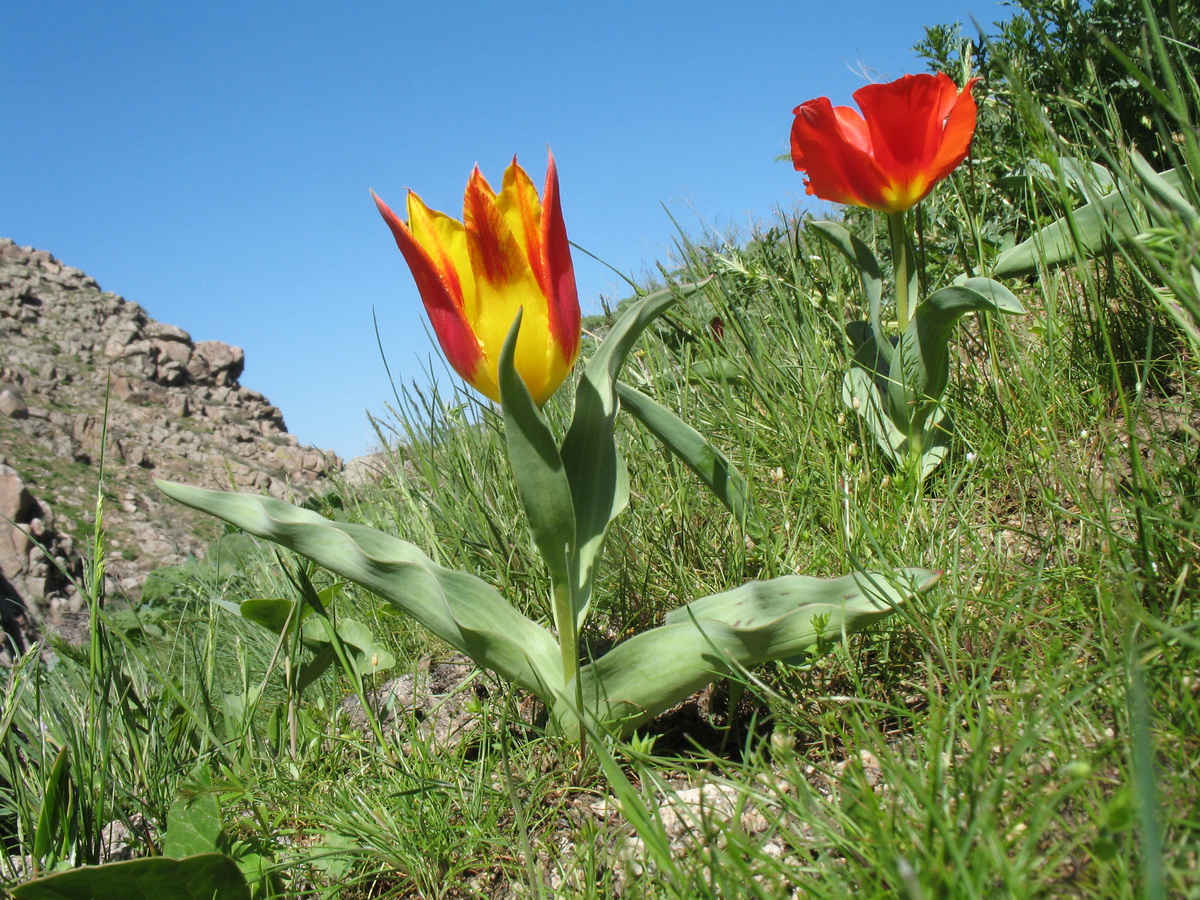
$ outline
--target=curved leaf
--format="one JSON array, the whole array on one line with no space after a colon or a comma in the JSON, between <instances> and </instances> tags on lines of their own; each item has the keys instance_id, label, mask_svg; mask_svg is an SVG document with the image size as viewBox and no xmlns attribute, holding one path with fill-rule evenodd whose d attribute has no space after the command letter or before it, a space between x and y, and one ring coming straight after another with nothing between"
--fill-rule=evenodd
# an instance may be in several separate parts
<instances>
[{"instance_id":1,"label":"curved leaf","mask_svg":"<svg viewBox=\"0 0 1200 900\"><path fill-rule=\"evenodd\" d=\"M903 450L908 438L894 425L892 415L886 407L888 393L882 392L869 371L859 366L853 366L843 376L842 398L846 406L863 418L869 430L882 450L893 462L900 463L904 457Z\"/></svg>"},{"instance_id":2,"label":"curved leaf","mask_svg":"<svg viewBox=\"0 0 1200 900\"><path fill-rule=\"evenodd\" d=\"M366 526L333 522L315 513L269 497L207 490L159 480L156 485L171 498L216 517L254 535L279 544L376 593L483 666L545 698L547 687L560 682L557 644L547 630L521 615L495 590L476 576L438 566L414 545Z\"/></svg>"},{"instance_id":3,"label":"curved leaf","mask_svg":"<svg viewBox=\"0 0 1200 900\"><path fill-rule=\"evenodd\" d=\"M601 728L625 735L710 682L735 670L771 660L793 660L889 615L900 604L932 587L939 574L923 569L906 569L889 576L859 573L828 580L794 575L746 585L695 601L669 613L664 624L628 639L580 671L580 691L586 712ZM574 685L568 685L555 708L555 724L561 729L573 722Z\"/></svg>"},{"instance_id":4,"label":"curved leaf","mask_svg":"<svg viewBox=\"0 0 1200 900\"><path fill-rule=\"evenodd\" d=\"M928 401L940 401L949 378L949 340L960 318L970 312L988 311L1010 314L1024 314L1024 309L1017 298L1004 286L988 278L967 278L960 284L937 290L918 305L911 321L901 337L899 347L899 369L893 373L889 387L893 412L904 409L911 410L907 423L895 422L898 428L910 436L925 425L921 407Z\"/></svg>"},{"instance_id":5,"label":"curved leaf","mask_svg":"<svg viewBox=\"0 0 1200 900\"><path fill-rule=\"evenodd\" d=\"M357 620L349 618L339 618L336 624L336 633L346 647L351 648L350 660L361 678L393 667L396 662L394 655L378 642L368 627ZM327 648L332 654L331 639L325 622L309 619L302 630L306 645L320 653Z\"/></svg>"},{"instance_id":6,"label":"curved leaf","mask_svg":"<svg viewBox=\"0 0 1200 900\"><path fill-rule=\"evenodd\" d=\"M617 388L622 408L636 419L698 476L727 508L743 528L757 538L765 531L745 478L725 455L698 431L679 418L675 413L632 386L618 380Z\"/></svg>"},{"instance_id":7,"label":"curved leaf","mask_svg":"<svg viewBox=\"0 0 1200 900\"><path fill-rule=\"evenodd\" d=\"M242 617L277 634L281 634L285 627L295 628L297 624L313 613L312 608L301 602L285 598L247 598L239 604L222 601L221 606L236 609Z\"/></svg>"},{"instance_id":8,"label":"curved leaf","mask_svg":"<svg viewBox=\"0 0 1200 900\"><path fill-rule=\"evenodd\" d=\"M830 221L812 221L809 226L841 253L859 273L868 300L870 321L875 334L883 334L881 323L881 313L883 282L883 273L875 256L868 246L839 223ZM891 358L891 346L881 346L880 349L886 360Z\"/></svg>"},{"instance_id":9,"label":"curved leaf","mask_svg":"<svg viewBox=\"0 0 1200 900\"><path fill-rule=\"evenodd\" d=\"M499 365L499 381L507 447L512 471L534 540L556 585L573 585L573 557L575 546L575 516L570 484L554 437L514 366L514 355L522 317L519 311L502 349Z\"/></svg>"},{"instance_id":10,"label":"curved leaf","mask_svg":"<svg viewBox=\"0 0 1200 900\"><path fill-rule=\"evenodd\" d=\"M617 451L613 431L618 402L615 383L628 355L645 328L670 306L703 287L707 281L665 288L647 295L626 310L584 367L577 387L573 419L560 451L571 488L575 517L578 568L574 593L580 604L577 610L577 626L583 622L607 528L628 503L628 479L624 462Z\"/></svg>"},{"instance_id":11,"label":"curved leaf","mask_svg":"<svg viewBox=\"0 0 1200 900\"><path fill-rule=\"evenodd\" d=\"M993 274L998 277L1012 277L1034 274L1040 266L1050 267L1094 256L1106 246L1130 241L1142 230L1138 220L1138 206L1127 189L1118 189L1095 200L1054 221L1023 242L1000 254L993 267ZM1168 188L1175 189L1182 184L1179 172L1173 169L1157 174Z\"/></svg>"}]
</instances>

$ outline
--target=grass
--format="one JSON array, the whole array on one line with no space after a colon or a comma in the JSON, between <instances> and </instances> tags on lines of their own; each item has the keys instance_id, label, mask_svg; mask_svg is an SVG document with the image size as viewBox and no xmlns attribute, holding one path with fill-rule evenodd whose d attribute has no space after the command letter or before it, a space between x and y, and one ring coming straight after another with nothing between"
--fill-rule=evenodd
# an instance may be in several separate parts
<instances>
[{"instance_id":1,"label":"grass","mask_svg":"<svg viewBox=\"0 0 1200 900\"><path fill-rule=\"evenodd\" d=\"M598 742L593 766L576 772L525 700L481 674L484 691L466 697L477 733L455 748L436 744L403 714L381 744L338 712L353 687L336 667L306 690L296 753L271 719L284 704L283 651L270 634L214 605L213 600L284 596L291 589L273 552L241 534L222 537L204 561L158 574L139 618L109 616L93 589L98 641L84 651L61 647L52 670L28 653L10 670L2 706L0 810L12 883L24 877L29 854L42 869L99 862L105 824L147 822L133 842L137 856L158 852L172 802L191 791L219 797L228 852L268 862L258 897L659 897L1150 898L1199 896L1200 702L1197 349L1189 339L1200 297L1188 292L1187 257L1131 248L1049 270L1019 289L1030 315L1019 321L970 317L959 331L948 405L956 424L955 452L919 492L890 471L840 399L848 349L841 325L863 313L856 277L804 229L804 219L782 214L742 241L700 246L682 237L668 273L685 281L714 273L712 285L646 337L626 376L716 441L749 478L770 527L757 542L744 535L688 471L635 428L624 432L633 499L610 541L592 639L602 644L656 623L678 603L754 579L796 571L828 577L866 566L919 565L944 571L940 588L879 626L801 667L772 665L712 691L621 746ZM544 575L506 471L500 419L473 397L429 382L403 389L380 430L390 449L381 481L313 501L324 513L412 539L441 564L476 572L528 613L545 617ZM934 285L961 271L962 253L984 271L993 248L984 215L1010 202L963 172L925 203L924 228ZM336 608L366 623L402 661L375 684L446 650L351 586ZM54 803L53 761L67 747L71 803ZM1164 119L1196 110L1195 81L1161 110ZM1093 139L1110 165L1124 167L1123 148ZM546 410L558 428L566 421L565 390ZM1063 150L1048 133L1031 137L1039 150ZM856 230L882 226L861 214Z\"/></svg>"}]
</instances>

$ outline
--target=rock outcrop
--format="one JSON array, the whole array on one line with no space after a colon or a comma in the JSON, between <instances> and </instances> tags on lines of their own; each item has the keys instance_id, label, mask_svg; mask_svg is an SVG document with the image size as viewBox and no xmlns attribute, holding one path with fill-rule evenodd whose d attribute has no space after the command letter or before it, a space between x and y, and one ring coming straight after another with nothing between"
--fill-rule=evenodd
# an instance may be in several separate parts
<instances>
[{"instance_id":1,"label":"rock outcrop","mask_svg":"<svg viewBox=\"0 0 1200 900\"><path fill-rule=\"evenodd\" d=\"M321 487L324 477L343 468L335 454L301 445L286 429L282 412L257 391L239 385L245 359L242 349L216 341L195 341L181 328L155 321L138 305L101 289L93 279L47 254L0 238L0 603L2 616L69 614L78 603L71 580L79 572L77 548L86 544L94 524L97 490L102 486L109 590L135 595L146 572L199 552L218 530L214 521L173 504L154 489L152 478L165 478L210 487L261 492L296 500Z\"/></svg>"}]
</instances>

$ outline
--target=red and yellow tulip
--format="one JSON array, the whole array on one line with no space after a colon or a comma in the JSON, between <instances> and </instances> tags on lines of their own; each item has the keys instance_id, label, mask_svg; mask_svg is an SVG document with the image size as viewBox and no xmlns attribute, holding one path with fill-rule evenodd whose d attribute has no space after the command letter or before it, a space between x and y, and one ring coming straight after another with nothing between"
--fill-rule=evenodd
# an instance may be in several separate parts
<instances>
[{"instance_id":1,"label":"red and yellow tulip","mask_svg":"<svg viewBox=\"0 0 1200 900\"><path fill-rule=\"evenodd\" d=\"M550 154L542 197L515 158L506 171L498 195L476 167L467 182L462 223L428 207L410 190L407 199L408 223L403 222L379 197L372 194L410 268L439 342L453 369L484 395L499 403L498 368L501 349L519 309L524 311L513 364L539 407L558 389L569 373L579 352L581 319L572 261L560 204L558 180L554 160Z\"/></svg>"},{"instance_id":2,"label":"red and yellow tulip","mask_svg":"<svg viewBox=\"0 0 1200 900\"><path fill-rule=\"evenodd\" d=\"M909 209L928 195L936 183L950 174L966 157L975 131L977 107L970 91L979 79L971 79L960 92L948 75L911 74L889 83L866 85L853 94L862 114L849 107L834 107L826 96L796 106L791 136L791 150L795 169L806 172L807 193L826 200L896 213Z\"/></svg>"}]
</instances>

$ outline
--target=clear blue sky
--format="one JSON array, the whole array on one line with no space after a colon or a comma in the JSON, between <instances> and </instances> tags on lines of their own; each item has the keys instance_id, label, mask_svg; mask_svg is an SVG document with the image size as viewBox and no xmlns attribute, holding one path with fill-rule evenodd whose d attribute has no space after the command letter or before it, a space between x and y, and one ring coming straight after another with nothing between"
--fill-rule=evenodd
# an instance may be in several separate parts
<instances>
[{"instance_id":1,"label":"clear blue sky","mask_svg":"<svg viewBox=\"0 0 1200 900\"><path fill-rule=\"evenodd\" d=\"M365 411L382 415L391 396L372 328L374 309L393 374L418 380L433 354L411 278L367 191L372 188L399 210L409 186L433 207L459 216L465 180L476 162L495 186L514 153L541 185L547 145L556 153L568 236L621 271L638 274L669 253L676 217L691 234L741 229L803 202L803 177L775 158L786 150L793 106L821 94L843 104L866 80L885 80L924 68L911 51L926 25L977 20L987 26L1008 13L996 0L757 0L753 2L490 2L350 0L343 2L57 2L9 5L0 24L0 235L50 252L199 340L220 340L246 349L244 384L268 395L299 439L352 457L374 442ZM576 269L585 312L598 309L597 297L625 295L616 276L577 253Z\"/></svg>"}]
</instances>

